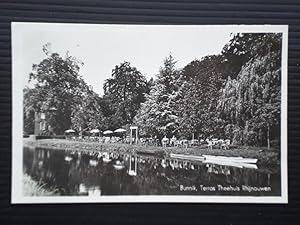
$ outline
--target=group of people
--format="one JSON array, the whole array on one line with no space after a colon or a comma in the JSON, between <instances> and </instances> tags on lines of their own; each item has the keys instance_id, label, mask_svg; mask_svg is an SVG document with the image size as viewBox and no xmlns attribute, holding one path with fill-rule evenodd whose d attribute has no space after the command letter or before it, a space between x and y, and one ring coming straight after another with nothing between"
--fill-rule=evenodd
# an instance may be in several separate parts
<instances>
[{"instance_id":1,"label":"group of people","mask_svg":"<svg viewBox=\"0 0 300 225\"><path fill-rule=\"evenodd\" d=\"M91 136L73 136L66 138L69 139L70 139L74 141L92 142L109 143L119 143L123 141L124 140L120 137L112 136L113 137L107 136L101 136L103 137L97 136L93 136L93 135Z\"/></svg>"},{"instance_id":2,"label":"group of people","mask_svg":"<svg viewBox=\"0 0 300 225\"><path fill-rule=\"evenodd\" d=\"M165 136L161 141L163 147L171 146L172 147L187 147L203 145L207 145L208 150L209 149L218 148L226 150L229 149L230 144L230 140L228 139L205 139L207 140L202 139L198 140L199 139L186 140L188 139L177 140L177 138L173 135L172 139L171 137L170 139Z\"/></svg>"},{"instance_id":3,"label":"group of people","mask_svg":"<svg viewBox=\"0 0 300 225\"><path fill-rule=\"evenodd\" d=\"M209 149L213 149L213 147L216 147L221 149L228 150L230 145L230 139L213 139L209 140L211 139L206 139L207 145L207 146Z\"/></svg>"},{"instance_id":4,"label":"group of people","mask_svg":"<svg viewBox=\"0 0 300 225\"><path fill-rule=\"evenodd\" d=\"M186 148L194 146L206 145L208 149L210 149L217 148L226 150L229 149L230 144L230 140L228 139L209 139L207 138L206 140L202 139L194 139L190 140L186 139L180 139L178 140L174 134L171 138L167 138L169 137L165 136L161 139L160 140L157 136L153 137L145 138L143 137L138 139L138 143L149 146L161 146L165 148L168 147L184 147ZM95 136L91 135L93 136L76 136L68 137L75 141L91 141L103 143L119 143L132 144L136 142L135 138L131 138L128 136L119 137L115 136Z\"/></svg>"}]
</instances>

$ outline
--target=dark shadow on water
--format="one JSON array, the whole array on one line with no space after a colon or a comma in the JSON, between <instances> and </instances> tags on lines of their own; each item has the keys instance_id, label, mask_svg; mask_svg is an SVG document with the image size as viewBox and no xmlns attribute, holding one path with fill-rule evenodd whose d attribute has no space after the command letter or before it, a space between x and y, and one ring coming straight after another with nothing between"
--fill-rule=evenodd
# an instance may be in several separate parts
<instances>
[{"instance_id":1,"label":"dark shadow on water","mask_svg":"<svg viewBox=\"0 0 300 225\"><path fill-rule=\"evenodd\" d=\"M131 155L127 154L90 152L78 151L51 150L36 148L24 148L24 156L23 171L35 180L43 183L45 188L55 189L59 195L87 195L91 196L108 195L228 195L251 196L280 196L280 172L279 168L258 169L244 168L173 159L169 158L156 158L152 156Z\"/></svg>"}]
</instances>

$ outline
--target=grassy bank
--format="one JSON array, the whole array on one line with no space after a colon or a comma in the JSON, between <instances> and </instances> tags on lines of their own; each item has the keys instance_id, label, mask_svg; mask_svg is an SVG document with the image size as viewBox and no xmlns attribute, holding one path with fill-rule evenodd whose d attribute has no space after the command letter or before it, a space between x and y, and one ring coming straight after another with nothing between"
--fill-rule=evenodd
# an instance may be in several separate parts
<instances>
[{"instance_id":1,"label":"grassy bank","mask_svg":"<svg viewBox=\"0 0 300 225\"><path fill-rule=\"evenodd\" d=\"M43 184L40 183L32 179L29 175L25 174L23 176L23 195L26 196L50 196L57 195L55 192L55 191L45 189L43 185Z\"/></svg>"},{"instance_id":2,"label":"grassy bank","mask_svg":"<svg viewBox=\"0 0 300 225\"><path fill-rule=\"evenodd\" d=\"M72 141L68 140L54 139L48 139L32 141L24 138L24 145L30 147L38 147L52 149L80 150L91 151L106 151L110 152L115 151L127 153L132 153L135 151L143 151L158 152L163 150L166 154L173 153L187 154L196 155L201 155L205 154L209 155L232 156L238 156L250 158L258 158L258 164L279 164L279 150L272 149L270 150L257 147L253 147L241 146L228 150L216 149L209 149L204 146L199 146L187 148L179 147L168 147L166 148L154 146L133 145L123 144L111 143L83 142Z\"/></svg>"}]
</instances>

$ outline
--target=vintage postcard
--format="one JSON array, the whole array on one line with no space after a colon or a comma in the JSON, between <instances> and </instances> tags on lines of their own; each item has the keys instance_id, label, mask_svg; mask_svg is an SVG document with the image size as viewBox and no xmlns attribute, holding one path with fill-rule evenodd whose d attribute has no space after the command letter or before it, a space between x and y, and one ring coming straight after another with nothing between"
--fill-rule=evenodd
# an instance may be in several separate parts
<instances>
[{"instance_id":1,"label":"vintage postcard","mask_svg":"<svg viewBox=\"0 0 300 225\"><path fill-rule=\"evenodd\" d=\"M12 203L166 202L257 203L287 203L287 75L288 25L109 25L42 23L26 23L12 22L12 99L13 103L12 174Z\"/></svg>"}]
</instances>

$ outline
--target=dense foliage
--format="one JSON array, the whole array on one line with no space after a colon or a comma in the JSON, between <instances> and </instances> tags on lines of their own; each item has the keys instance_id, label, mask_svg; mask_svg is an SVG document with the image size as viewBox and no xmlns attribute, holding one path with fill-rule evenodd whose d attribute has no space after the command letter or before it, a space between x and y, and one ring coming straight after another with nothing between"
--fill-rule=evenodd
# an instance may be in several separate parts
<instances>
[{"instance_id":1,"label":"dense foliage","mask_svg":"<svg viewBox=\"0 0 300 225\"><path fill-rule=\"evenodd\" d=\"M170 137L174 135L181 138L192 138L192 134L197 138L230 138L235 144L269 146L272 139L274 145L279 145L280 133L280 85L281 73L280 60L281 36L277 34L236 34L224 48L221 55L206 56L200 60L195 60L180 70L175 67L176 63L172 56L167 57L154 85L142 106L136 118L136 122L142 129L142 134L149 136L156 135L160 137L166 135Z\"/></svg>"},{"instance_id":2,"label":"dense foliage","mask_svg":"<svg viewBox=\"0 0 300 225\"><path fill-rule=\"evenodd\" d=\"M149 90L146 78L136 68L131 66L129 62L124 62L114 67L112 71L112 78L106 80L104 84L104 94L103 98L107 107L106 108L106 127L112 129L116 129L127 124L131 124L136 114L140 107L141 102L145 101L145 95Z\"/></svg>"},{"instance_id":3,"label":"dense foliage","mask_svg":"<svg viewBox=\"0 0 300 225\"><path fill-rule=\"evenodd\" d=\"M277 34L245 34L235 36L233 46L236 46L238 41L242 41L243 45L249 46L247 53L244 53L245 61L237 75L233 80L229 75L224 87L221 90L222 94L220 99L218 108L224 121L225 131L226 136L232 138L235 143L249 145L265 145L270 146L270 139L278 145L280 137L280 98L281 94L280 90L281 70L281 37ZM242 52L247 52L243 48ZM233 54L238 55L238 51ZM229 49L233 49L232 45Z\"/></svg>"},{"instance_id":4,"label":"dense foliage","mask_svg":"<svg viewBox=\"0 0 300 225\"><path fill-rule=\"evenodd\" d=\"M146 97L146 102L142 104L140 111L136 117L134 122L141 127L142 135L147 136L156 136L160 137L163 135L171 135L174 131L178 125L178 117L177 113L176 102L178 98L178 90L179 86L180 72L175 67L175 60L171 55L165 59L163 68L161 67L158 75L150 92Z\"/></svg>"},{"instance_id":5,"label":"dense foliage","mask_svg":"<svg viewBox=\"0 0 300 225\"><path fill-rule=\"evenodd\" d=\"M81 62L70 56L62 57L56 53L50 53L44 49L47 57L37 65L33 66L33 72L30 77L36 82L34 89L24 89L24 127L26 131L32 132L33 126L31 122L34 116L33 112L43 111L47 113L49 123L55 132L60 133L69 128L80 130L98 128L102 130L119 128L135 124L140 127L140 135L145 136L170 137L174 135L178 138L194 138L228 138L237 144L245 145L274 146L279 144L280 134L280 112L281 48L281 35L260 33L242 34L238 33L225 45L220 55L210 55L199 60L195 59L183 68L176 68L176 61L172 55L167 56L155 79L148 81L138 69L125 62L115 66L112 72L112 77L104 82L104 97L98 96L84 81L79 73ZM50 108L56 108L55 113Z\"/></svg>"},{"instance_id":6,"label":"dense foliage","mask_svg":"<svg viewBox=\"0 0 300 225\"><path fill-rule=\"evenodd\" d=\"M47 57L39 63L33 65L33 71L30 75L30 81L36 82L33 89L25 88L24 91L24 131L28 133L32 133L32 116L35 113L45 113L49 131L56 134L64 133L63 132L72 126L77 127L83 126L91 118L86 118L88 115L85 110L80 116L80 109L87 104L86 98L91 96L89 88L82 78L79 73L81 62L75 58L67 54L64 58L57 53L51 53L45 44L43 49ZM31 120L31 125L29 125Z\"/></svg>"}]
</instances>

